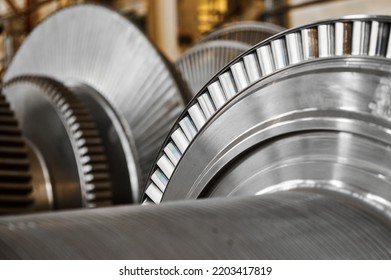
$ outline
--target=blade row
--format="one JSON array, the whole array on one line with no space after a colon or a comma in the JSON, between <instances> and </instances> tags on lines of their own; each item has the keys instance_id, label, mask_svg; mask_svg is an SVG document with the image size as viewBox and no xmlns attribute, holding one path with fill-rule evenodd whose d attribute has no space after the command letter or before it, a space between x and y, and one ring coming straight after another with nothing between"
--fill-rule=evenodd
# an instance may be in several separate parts
<instances>
[{"instance_id":1,"label":"blade row","mask_svg":"<svg viewBox=\"0 0 391 280\"><path fill-rule=\"evenodd\" d=\"M178 163L193 139L212 116L233 97L256 82L273 73L288 66L316 59L351 55L356 56L363 56L391 58L391 33L389 19L377 20L366 19L362 20L357 19L351 20L346 19L335 22L322 23L301 29L290 30L257 45L241 57L233 61L211 80L198 94L188 106L186 112L180 120L163 147L162 151L146 188L143 200L145 204L150 203L160 203L169 181Z\"/></svg>"},{"instance_id":2,"label":"blade row","mask_svg":"<svg viewBox=\"0 0 391 280\"><path fill-rule=\"evenodd\" d=\"M175 63L175 67L182 76L185 81L187 81L193 95L196 95L200 89L204 86L207 81L228 63L236 57L250 48L250 45L233 41L221 40L219 41L210 41L199 44L185 52Z\"/></svg>"}]
</instances>

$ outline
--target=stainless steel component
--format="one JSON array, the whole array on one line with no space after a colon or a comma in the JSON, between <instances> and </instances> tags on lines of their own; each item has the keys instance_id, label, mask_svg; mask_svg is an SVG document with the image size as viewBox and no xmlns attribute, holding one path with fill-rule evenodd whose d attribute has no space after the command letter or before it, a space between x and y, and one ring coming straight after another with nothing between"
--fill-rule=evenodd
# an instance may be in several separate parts
<instances>
[{"instance_id":1,"label":"stainless steel component","mask_svg":"<svg viewBox=\"0 0 391 280\"><path fill-rule=\"evenodd\" d=\"M294 190L252 197L215 199L169 203L156 206L127 206L112 208L87 210L4 218L0 218L0 259L7 259L387 259L391 258L390 220L374 207L361 205L360 201L353 197L324 190Z\"/></svg>"},{"instance_id":2,"label":"stainless steel component","mask_svg":"<svg viewBox=\"0 0 391 280\"><path fill-rule=\"evenodd\" d=\"M32 181L33 189L32 196L34 200L33 211L41 211L50 210L54 208L53 187L51 183L50 176L47 165L43 158L42 154L38 150L28 139L25 139L26 144L28 151L30 162L30 168L32 177Z\"/></svg>"},{"instance_id":3,"label":"stainless steel component","mask_svg":"<svg viewBox=\"0 0 391 280\"><path fill-rule=\"evenodd\" d=\"M41 159L38 151L36 151L28 140L24 138L14 113L4 95L0 93L0 214L11 214L27 212L38 210L47 210L51 208L53 203L52 199L51 188L45 164Z\"/></svg>"},{"instance_id":4,"label":"stainless steel component","mask_svg":"<svg viewBox=\"0 0 391 280\"><path fill-rule=\"evenodd\" d=\"M71 83L66 85L84 104L89 110L98 131L103 146L104 146L108 171L110 175L112 190L112 204L120 204L131 203L137 199L139 195L137 189L133 187L138 185L137 176L131 176L131 174L137 174L137 169L135 156L132 152L135 148L134 140L131 136L131 132L126 130L116 111L107 101L104 97L93 89L85 85Z\"/></svg>"},{"instance_id":5,"label":"stainless steel component","mask_svg":"<svg viewBox=\"0 0 391 280\"><path fill-rule=\"evenodd\" d=\"M299 32L294 32L296 33L291 33L286 35L287 49L289 61L289 64L294 64L303 61L303 48L302 44L301 35Z\"/></svg>"},{"instance_id":6,"label":"stainless steel component","mask_svg":"<svg viewBox=\"0 0 391 280\"><path fill-rule=\"evenodd\" d=\"M48 76L63 83L87 87L93 89L93 94L102 94L97 99L103 99L115 112L115 118L120 128L116 133L120 135L122 150L128 151L125 157L128 175L124 176L129 178L133 196L137 199L139 192L139 187L146 180L147 174L156 155L168 131L183 108L183 102L179 85L163 58L137 27L115 12L105 8L93 5L76 5L62 10L49 17L36 28L26 39L18 51L4 76L6 81L23 74ZM125 145L124 138L134 139L134 143Z\"/></svg>"},{"instance_id":7,"label":"stainless steel component","mask_svg":"<svg viewBox=\"0 0 391 280\"><path fill-rule=\"evenodd\" d=\"M385 45L391 38L383 38L388 33L391 17L355 17L318 23L287 31L252 48L230 63L208 82L187 108L200 104L206 118L206 122L182 152L181 160L172 164L176 167L170 177L162 182L164 191L160 200L192 199L219 196L245 196L299 188L323 188L357 197L366 205L374 205L388 214L391 201L391 178L389 158L391 123L390 95L391 91L391 61L385 57L387 51L369 52L361 47L358 55L354 55L356 40L354 33L354 26L359 26L360 47L368 36L367 31L376 30L381 45ZM237 90L235 97L229 100L216 112L206 112L201 97L210 94L209 86L234 67L243 63L244 58L251 54L257 54L262 75L260 79L245 86L238 86L238 79L233 75L232 82ZM241 74L247 77L252 68L246 68ZM288 60L290 64L277 70L275 64L284 65ZM179 120L190 115L186 109ZM296 43L298 37L302 40L301 44ZM159 158L164 154L164 144ZM160 168L156 166L152 171L156 171ZM376 27L371 28L373 21ZM287 48L283 47L288 40ZM168 136L166 143L172 138Z\"/></svg>"},{"instance_id":8,"label":"stainless steel component","mask_svg":"<svg viewBox=\"0 0 391 280\"><path fill-rule=\"evenodd\" d=\"M245 67L244 66L244 62L240 61L232 65L230 68L233 78L233 80L235 83L237 89L240 90L244 89L245 88L249 85L250 82L246 73Z\"/></svg>"},{"instance_id":9,"label":"stainless steel component","mask_svg":"<svg viewBox=\"0 0 391 280\"><path fill-rule=\"evenodd\" d=\"M240 54L249 49L250 45L233 41L223 40L213 41L198 44L191 48L178 58L178 59L175 63L175 67L182 76L184 81L186 81L193 95L195 95L209 79L213 76L229 62Z\"/></svg>"},{"instance_id":10,"label":"stainless steel component","mask_svg":"<svg viewBox=\"0 0 391 280\"><path fill-rule=\"evenodd\" d=\"M216 110L214 105L211 100L209 93L205 93L198 97L198 101L203 113L208 120L212 115L213 115Z\"/></svg>"},{"instance_id":11,"label":"stainless steel component","mask_svg":"<svg viewBox=\"0 0 391 280\"><path fill-rule=\"evenodd\" d=\"M255 54L249 54L245 56L244 55L243 59L247 74L248 74L248 78L250 83L252 83L260 79L261 75L259 67L257 62L257 58ZM235 91L233 90L228 90L233 93L229 94L231 95L234 95Z\"/></svg>"},{"instance_id":12,"label":"stainless steel component","mask_svg":"<svg viewBox=\"0 0 391 280\"><path fill-rule=\"evenodd\" d=\"M27 148L15 117L4 95L0 94L0 214L16 213L26 211L32 208L34 201L32 194L33 191L32 178L30 171L30 165Z\"/></svg>"},{"instance_id":13,"label":"stainless steel component","mask_svg":"<svg viewBox=\"0 0 391 280\"><path fill-rule=\"evenodd\" d=\"M319 25L318 28L318 39L319 53L319 57L326 57L333 56L335 55L335 51L334 49L335 45L334 38L335 31L334 30L334 25L326 24L324 25ZM340 34L336 34L335 37L338 35Z\"/></svg>"},{"instance_id":14,"label":"stainless steel component","mask_svg":"<svg viewBox=\"0 0 391 280\"><path fill-rule=\"evenodd\" d=\"M270 23L264 22L258 22L244 21L242 22L237 22L228 24L213 31L205 36L202 40L203 42L207 41L216 40L230 40L242 42L248 44L252 46L276 34L285 30L284 28Z\"/></svg>"},{"instance_id":15,"label":"stainless steel component","mask_svg":"<svg viewBox=\"0 0 391 280\"><path fill-rule=\"evenodd\" d=\"M82 101L75 95L60 83L48 78L42 77L22 76L6 82L3 91L8 99L19 121L24 136L31 142L33 147L41 154L46 165L52 182L55 208L60 209L82 207L90 207L110 205L112 201L112 188L105 151L91 114Z\"/></svg>"},{"instance_id":16,"label":"stainless steel component","mask_svg":"<svg viewBox=\"0 0 391 280\"><path fill-rule=\"evenodd\" d=\"M355 55L364 55L368 54L369 46L370 28L370 24L369 22L361 21L354 21L353 23L352 40L352 54Z\"/></svg>"},{"instance_id":17,"label":"stainless steel component","mask_svg":"<svg viewBox=\"0 0 391 280\"><path fill-rule=\"evenodd\" d=\"M258 58L262 74L265 75L267 75L275 71L275 69L272 52L271 51L270 45L267 45L260 47L257 51ZM244 87L241 88L241 89L242 90Z\"/></svg>"}]
</instances>

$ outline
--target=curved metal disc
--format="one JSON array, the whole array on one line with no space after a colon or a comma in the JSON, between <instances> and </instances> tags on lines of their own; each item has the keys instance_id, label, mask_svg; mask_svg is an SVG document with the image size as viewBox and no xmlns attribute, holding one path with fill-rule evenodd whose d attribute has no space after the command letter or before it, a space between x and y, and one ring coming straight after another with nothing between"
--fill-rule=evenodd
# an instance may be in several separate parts
<instances>
[{"instance_id":1,"label":"curved metal disc","mask_svg":"<svg viewBox=\"0 0 391 280\"><path fill-rule=\"evenodd\" d=\"M89 207L110 205L112 197L112 188L105 151L97 129L89 111L75 95L60 83L52 79L43 77L21 76L7 82L3 90L10 102L20 124L24 135L42 155L47 165L54 190L54 202L57 209L81 207Z\"/></svg>"},{"instance_id":2,"label":"curved metal disc","mask_svg":"<svg viewBox=\"0 0 391 280\"><path fill-rule=\"evenodd\" d=\"M183 101L177 84L162 57L138 28L117 13L102 7L91 5L77 5L59 11L48 18L35 29L26 39L18 51L5 74L5 81L22 74L42 75L54 78L65 83L84 84L92 88L104 96L118 113L124 125L127 129L128 137L134 140L136 148L132 156L136 161L141 171L141 178L135 174L131 174L131 179L135 180L133 186L143 181L167 132L183 108Z\"/></svg>"},{"instance_id":3,"label":"curved metal disc","mask_svg":"<svg viewBox=\"0 0 391 280\"><path fill-rule=\"evenodd\" d=\"M24 216L0 219L0 259L258 259L391 259L390 220L371 207L364 207L352 197L340 196L327 192L320 193L297 190L253 197L214 199L168 203L151 207L145 206L132 206Z\"/></svg>"},{"instance_id":4,"label":"curved metal disc","mask_svg":"<svg viewBox=\"0 0 391 280\"><path fill-rule=\"evenodd\" d=\"M202 40L203 42L213 40L232 40L242 42L248 44L252 46L276 34L285 30L285 28L275 25L271 23L263 22L258 22L245 21L241 22L237 22L225 25L222 27L214 30L207 34Z\"/></svg>"},{"instance_id":5,"label":"curved metal disc","mask_svg":"<svg viewBox=\"0 0 391 280\"><path fill-rule=\"evenodd\" d=\"M171 131L152 171L145 193L145 202L158 203L162 200L208 197L218 193L222 196L237 194L247 195L263 191L265 186L280 189L299 187L308 179L312 187L325 181L337 190L372 199L362 199L369 203L374 203L381 207L391 201L391 188L387 156L390 143L391 116L389 112L391 60L390 17L354 17L322 22L287 31L257 45L233 61L208 82L187 107ZM289 152L290 142L299 150L296 156ZM374 178L373 184L366 184L367 180L358 180L366 176ZM262 189L250 186L259 181L264 182ZM244 162L257 156L252 165ZM302 134L295 143L293 135ZM268 152L268 145L277 145ZM244 173L235 173L235 167ZM233 87L236 91L227 96ZM329 134L329 131L346 134ZM362 147L368 147L369 152Z\"/></svg>"},{"instance_id":6,"label":"curved metal disc","mask_svg":"<svg viewBox=\"0 0 391 280\"><path fill-rule=\"evenodd\" d=\"M207 81L212 77L228 63L240 54L248 50L251 46L240 42L224 40L219 40L217 41L212 41L198 44L188 50L182 55L178 59L175 63L175 67L182 76L184 81L186 81L193 95L196 95L200 89L204 86Z\"/></svg>"}]
</instances>

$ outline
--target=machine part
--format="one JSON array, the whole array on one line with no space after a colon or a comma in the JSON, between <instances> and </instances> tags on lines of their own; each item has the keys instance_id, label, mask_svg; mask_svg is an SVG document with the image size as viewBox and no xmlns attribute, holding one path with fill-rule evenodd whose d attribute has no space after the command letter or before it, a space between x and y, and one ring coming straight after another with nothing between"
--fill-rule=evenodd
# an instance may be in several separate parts
<instances>
[{"instance_id":1,"label":"machine part","mask_svg":"<svg viewBox=\"0 0 391 280\"><path fill-rule=\"evenodd\" d=\"M49 210L52 206L52 198L50 185L44 165L39 159L39 154L36 154L32 147L23 136L14 113L11 108L4 95L0 93L0 214L12 214L30 212L36 210Z\"/></svg>"},{"instance_id":2,"label":"machine part","mask_svg":"<svg viewBox=\"0 0 391 280\"><path fill-rule=\"evenodd\" d=\"M316 190L293 190L289 191L243 198L226 198L168 203L156 206L125 206L113 208L97 209L38 214L21 217L5 217L0 219L0 259L387 259L391 258L390 219L377 209L370 206L363 207L357 198L332 192Z\"/></svg>"},{"instance_id":3,"label":"machine part","mask_svg":"<svg viewBox=\"0 0 391 280\"><path fill-rule=\"evenodd\" d=\"M34 205L32 210L35 212L38 211L43 211L52 210L54 207L53 186L52 186L49 173L48 168L41 154L38 150L28 139L24 138L28 151L30 163L30 171L32 176L32 180L33 190L32 196L34 199Z\"/></svg>"},{"instance_id":4,"label":"machine part","mask_svg":"<svg viewBox=\"0 0 391 280\"><path fill-rule=\"evenodd\" d=\"M99 134L89 110L79 98L59 82L46 77L20 76L7 82L4 86L3 92L8 99L19 121L24 135L36 148L41 154L47 165L53 187L54 201L56 209L84 207L91 207L111 205L112 199L112 187L109 174L106 153Z\"/></svg>"},{"instance_id":5,"label":"machine part","mask_svg":"<svg viewBox=\"0 0 391 280\"><path fill-rule=\"evenodd\" d=\"M130 167L128 172L135 201L139 196L139 189L146 180L149 171L157 153L169 130L184 107L184 103L181 95L182 89L174 74L170 70L164 59L139 29L125 18L115 12L105 8L93 5L77 5L63 9L49 17L33 30L19 49L5 74L4 79L8 81L16 76L28 74L48 76L66 84L85 85L103 96L115 111L128 138L133 139L135 150L130 147L124 147L123 151L130 151L126 158L134 162L128 162L126 166Z\"/></svg>"},{"instance_id":6,"label":"machine part","mask_svg":"<svg viewBox=\"0 0 391 280\"><path fill-rule=\"evenodd\" d=\"M105 150L106 161L111 180L112 190L112 204L128 204L138 199L138 192L131 185L137 186L138 182L134 180L138 177L130 177L130 174L137 174L137 166L135 166L135 161L131 150L135 150L133 138L128 137L130 134L123 125L117 113L102 95L98 93L91 88L85 85L75 84L68 84L67 86L83 103L88 109L99 133L99 135Z\"/></svg>"},{"instance_id":7,"label":"machine part","mask_svg":"<svg viewBox=\"0 0 391 280\"><path fill-rule=\"evenodd\" d=\"M198 44L188 50L182 55L178 59L175 63L175 67L182 76L183 80L186 81L193 95L196 95L198 92L208 81L212 77L228 63L239 55L247 50L251 47L250 45L234 41L222 40L212 41Z\"/></svg>"},{"instance_id":8,"label":"machine part","mask_svg":"<svg viewBox=\"0 0 391 280\"><path fill-rule=\"evenodd\" d=\"M391 203L391 175L389 167L390 132L391 54L390 18L354 16L331 21L326 21L287 31L257 45L233 61L208 82L187 107L171 131L162 148L145 190L144 203L158 203L162 200L191 199L216 196L247 196L271 191L305 187L332 186L333 190L367 198L366 203ZM214 92L210 90L212 85L222 90Z\"/></svg>"},{"instance_id":9,"label":"machine part","mask_svg":"<svg viewBox=\"0 0 391 280\"><path fill-rule=\"evenodd\" d=\"M232 40L242 42L252 46L272 36L285 30L285 28L279 26L271 23L263 22L241 21L243 22L235 22L214 30L205 36L201 41L204 42L214 40Z\"/></svg>"},{"instance_id":10,"label":"machine part","mask_svg":"<svg viewBox=\"0 0 391 280\"><path fill-rule=\"evenodd\" d=\"M28 157L28 152L16 119L4 96L1 93L0 98L0 155L0 214L18 213L19 212L27 211L32 207L34 200L32 196L33 189L32 178L30 171L30 165Z\"/></svg>"}]
</instances>

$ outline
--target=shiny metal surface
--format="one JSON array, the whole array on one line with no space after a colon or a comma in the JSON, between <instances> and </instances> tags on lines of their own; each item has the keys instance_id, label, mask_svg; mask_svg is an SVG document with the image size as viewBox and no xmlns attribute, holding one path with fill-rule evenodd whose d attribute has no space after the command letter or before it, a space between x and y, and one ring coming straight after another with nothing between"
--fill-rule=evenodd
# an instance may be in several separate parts
<instances>
[{"instance_id":1,"label":"shiny metal surface","mask_svg":"<svg viewBox=\"0 0 391 280\"><path fill-rule=\"evenodd\" d=\"M88 109L99 133L100 138L105 151L107 166L110 175L112 190L112 204L118 204L131 203L137 200L139 196L138 187L139 172L136 163L138 160L133 152L136 150L133 137L131 138L131 131L126 131L126 127L123 127L122 123L117 113L110 105L104 97L91 88L85 85L68 83L66 87L75 94L84 104Z\"/></svg>"},{"instance_id":2,"label":"shiny metal surface","mask_svg":"<svg viewBox=\"0 0 391 280\"><path fill-rule=\"evenodd\" d=\"M32 196L34 199L33 211L42 211L53 210L54 206L53 187L50 178L49 170L43 157L39 150L27 139L25 139L28 151L31 166L32 180L33 189Z\"/></svg>"},{"instance_id":3,"label":"shiny metal surface","mask_svg":"<svg viewBox=\"0 0 391 280\"><path fill-rule=\"evenodd\" d=\"M112 200L112 187L105 150L93 119L87 107L70 91L60 83L50 78L34 76L21 76L7 82L3 90L11 105L19 122L24 135L41 155L46 164L53 188L54 202L54 207L58 209L84 207L90 207L110 205Z\"/></svg>"},{"instance_id":4,"label":"shiny metal surface","mask_svg":"<svg viewBox=\"0 0 391 280\"><path fill-rule=\"evenodd\" d=\"M131 152L138 161L130 164L138 167L139 173L129 175L138 177L132 180L133 193L138 193L138 186L133 184L136 180L140 186L144 181L158 150L162 143L168 131L183 108L183 101L178 84L163 58L138 28L116 12L94 5L76 5L59 11L49 17L33 30L18 51L8 68L4 78L6 82L17 76L26 74L48 76L66 84L73 83L85 85L102 95L116 112L125 132L130 132L129 139L133 138L135 150Z\"/></svg>"},{"instance_id":5,"label":"shiny metal surface","mask_svg":"<svg viewBox=\"0 0 391 280\"><path fill-rule=\"evenodd\" d=\"M255 46L230 63L208 82L187 107L178 121L186 117L193 118L190 108L200 108L206 120L197 126L197 132L180 151L181 155L172 173L156 177L147 184L144 201L158 203L162 200L193 199L201 197L243 195L263 193L265 189L274 190L295 186L300 188L304 182L311 182L311 187L325 183L351 195L369 197L362 202L369 204L379 200L389 204L390 190L387 155L390 144L390 119L391 63L386 57L385 45L391 38L384 38L384 30L389 30L390 17L352 17L309 25L279 34ZM211 94L209 86L221 81L220 76L231 76L237 93L217 110L213 100L207 97ZM257 56L257 67L246 67L244 59L250 55ZM382 51L370 53L369 41L375 42ZM161 193L154 192L153 198L148 197L148 189L160 186ZM297 149L297 156L288 153L290 147L284 139ZM182 128L178 124L171 130L177 134L181 134ZM161 174L159 166L155 165L150 174ZM375 30L378 39L369 40L371 30ZM250 81L252 68L260 78ZM174 138L170 137L165 141L177 144ZM253 187L252 178L260 183ZM372 155L363 148L371 149ZM258 159L247 163L253 157ZM160 153L164 155L164 145ZM381 24L384 28L375 28ZM355 49L361 50L356 54Z\"/></svg>"},{"instance_id":6,"label":"shiny metal surface","mask_svg":"<svg viewBox=\"0 0 391 280\"><path fill-rule=\"evenodd\" d=\"M203 38L202 42L214 40L230 40L242 42L248 44L252 46L268 38L269 37L285 30L284 28L277 25L271 23L263 22L242 21L228 24L212 31Z\"/></svg>"},{"instance_id":7,"label":"shiny metal surface","mask_svg":"<svg viewBox=\"0 0 391 280\"><path fill-rule=\"evenodd\" d=\"M291 69L291 77L282 72L257 83L243 92L210 120L188 147L178 164L166 187L164 198L168 200L212 196L218 193L228 195L248 195L247 184L252 176L257 176L257 182L264 182L266 187L292 180L338 181L362 189L362 184L373 187L368 192L391 201L387 153L390 145L390 131L391 125L386 116L380 116L374 110L378 93L388 94L390 87L383 88L382 84L388 77L391 70L390 65L379 61L365 61L366 71L362 69L363 59L341 59L337 60L319 62L316 67L319 73L314 74L313 65L309 64ZM260 157L243 169L240 164L256 154L259 149ZM285 139L290 143L285 149L297 153L292 159L290 154L284 157L284 147L279 144ZM316 145L306 141L307 135L313 135ZM327 138L329 133L338 135L337 139ZM363 179L373 177L371 183ZM273 152L266 152L270 145ZM197 157L197 165L191 159ZM329 148L322 150L323 144ZM347 172L350 167L355 172ZM225 182L218 185L219 179ZM258 188L253 194L262 190ZM381 191L376 190L383 186ZM216 190L220 187L225 190ZM298 142L293 142L296 137Z\"/></svg>"},{"instance_id":8,"label":"shiny metal surface","mask_svg":"<svg viewBox=\"0 0 391 280\"><path fill-rule=\"evenodd\" d=\"M387 259L391 258L390 220L377 209L369 205L363 205L354 197L325 190L294 190L252 197L215 199L169 203L156 206L132 206L35 215L20 217L0 218L0 259L7 259Z\"/></svg>"},{"instance_id":9,"label":"shiny metal surface","mask_svg":"<svg viewBox=\"0 0 391 280\"><path fill-rule=\"evenodd\" d=\"M233 41L225 40L216 40L197 44L188 50L175 61L175 66L185 82L187 82L188 86L194 96L204 86L207 81L226 65L226 64L239 55L247 50L251 47L249 44Z\"/></svg>"},{"instance_id":10,"label":"shiny metal surface","mask_svg":"<svg viewBox=\"0 0 391 280\"><path fill-rule=\"evenodd\" d=\"M30 211L33 207L34 202L32 177L31 170L31 164L28 153L28 149L14 114L9 104L4 95L0 92L0 214L20 213Z\"/></svg>"}]
</instances>

